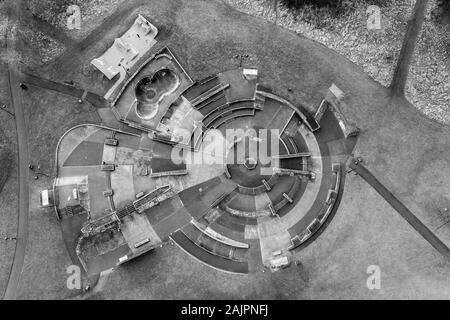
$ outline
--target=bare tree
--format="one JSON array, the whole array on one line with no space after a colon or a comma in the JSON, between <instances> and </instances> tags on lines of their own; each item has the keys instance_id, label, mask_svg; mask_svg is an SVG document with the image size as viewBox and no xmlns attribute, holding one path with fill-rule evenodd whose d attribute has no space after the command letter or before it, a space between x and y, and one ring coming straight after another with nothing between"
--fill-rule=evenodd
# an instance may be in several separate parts
<instances>
[{"instance_id":1,"label":"bare tree","mask_svg":"<svg viewBox=\"0 0 450 320\"><path fill-rule=\"evenodd\" d=\"M400 53L391 83L389 88L392 96L404 96L404 94L410 66L414 53L415 46L423 24L427 4L428 0L416 0L413 13L408 21L407 28Z\"/></svg>"}]
</instances>

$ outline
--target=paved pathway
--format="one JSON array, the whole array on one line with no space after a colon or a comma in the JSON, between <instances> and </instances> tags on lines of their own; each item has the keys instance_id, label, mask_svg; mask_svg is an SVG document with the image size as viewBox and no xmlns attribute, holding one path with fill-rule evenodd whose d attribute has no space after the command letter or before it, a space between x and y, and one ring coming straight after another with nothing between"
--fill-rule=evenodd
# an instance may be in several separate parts
<instances>
[{"instance_id":1,"label":"paved pathway","mask_svg":"<svg viewBox=\"0 0 450 320\"><path fill-rule=\"evenodd\" d=\"M353 158L349 166L349 167L357 173L383 197L405 220L426 240L440 253L450 262L450 249L427 227L423 223L380 182L372 175L368 169L363 166L360 162Z\"/></svg>"}]
</instances>

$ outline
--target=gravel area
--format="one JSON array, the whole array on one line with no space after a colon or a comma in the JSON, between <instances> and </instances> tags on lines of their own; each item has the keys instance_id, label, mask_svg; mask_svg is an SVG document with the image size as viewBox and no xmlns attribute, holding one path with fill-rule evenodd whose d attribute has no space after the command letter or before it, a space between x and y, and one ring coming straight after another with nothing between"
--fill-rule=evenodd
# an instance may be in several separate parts
<instances>
[{"instance_id":1,"label":"gravel area","mask_svg":"<svg viewBox=\"0 0 450 320\"><path fill-rule=\"evenodd\" d=\"M223 0L228 4L240 11L274 22L283 27L321 43L343 55L362 68L371 77L385 86L389 85L401 46L408 18L412 11L414 0L393 0L390 5L381 8L381 30L367 30L367 1L353 1L353 8L342 15L338 16L331 15L324 9L319 10L308 6L296 10L288 8L280 1L277 20L272 0ZM436 0L430 0L423 28L416 48L414 60L411 67L406 91L407 99L428 117L443 123L450 124L450 24L445 25L436 22ZM311 16L318 16L322 19L311 19Z\"/></svg>"}]
</instances>

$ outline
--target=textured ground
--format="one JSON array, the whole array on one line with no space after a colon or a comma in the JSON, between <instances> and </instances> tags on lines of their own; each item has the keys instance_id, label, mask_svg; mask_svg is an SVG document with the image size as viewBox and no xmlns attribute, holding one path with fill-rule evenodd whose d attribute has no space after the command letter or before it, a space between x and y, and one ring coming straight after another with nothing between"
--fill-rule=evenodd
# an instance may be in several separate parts
<instances>
[{"instance_id":1,"label":"textured ground","mask_svg":"<svg viewBox=\"0 0 450 320\"><path fill-rule=\"evenodd\" d=\"M109 83L99 81L98 73L89 67L89 61L103 52L130 24L139 11L160 29L159 45L168 44L195 80L239 65L235 55L243 53L250 55L243 65L258 67L262 83L272 87L276 93L293 101L312 106L320 101L330 84L334 82L347 94L348 109L344 111L362 130L355 152L364 158L367 167L434 231L450 246L450 230L448 209L450 205L447 168L450 164L450 128L427 119L405 100L388 101L386 89L366 75L361 69L342 56L324 46L257 18L241 13L218 1L162 0L117 13L119 18L94 31L95 37L74 44L75 52L64 53L61 58L43 68L30 66L42 76L58 80L72 79L96 92L105 93ZM274 274L258 273L248 276L233 276L216 271L193 260L175 246L165 247L131 262L110 275L94 298L152 299L157 298L206 298L288 298L293 299L330 298L450 298L450 267L425 240L419 237L360 177L349 175L346 180L345 192L337 214L323 234L312 244L297 255L302 264ZM70 262L62 241L58 224L51 211L39 209L38 191L50 185L51 179L30 180L30 236L18 298L47 299L67 298L75 294L65 288L65 268ZM29 131L30 157L45 163L45 169L51 171L54 151L59 136L72 125L83 122L99 122L98 117L91 106L77 104L75 99L35 88L24 94ZM381 290L368 290L366 286L368 265L379 265L381 269ZM130 7L136 1L127 1Z\"/></svg>"}]
</instances>

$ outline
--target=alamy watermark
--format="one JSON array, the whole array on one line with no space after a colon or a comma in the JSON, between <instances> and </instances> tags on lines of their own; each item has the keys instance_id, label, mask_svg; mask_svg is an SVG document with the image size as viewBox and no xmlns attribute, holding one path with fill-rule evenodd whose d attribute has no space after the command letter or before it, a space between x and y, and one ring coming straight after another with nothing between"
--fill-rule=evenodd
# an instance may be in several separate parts
<instances>
[{"instance_id":1,"label":"alamy watermark","mask_svg":"<svg viewBox=\"0 0 450 320\"><path fill-rule=\"evenodd\" d=\"M279 168L279 158L273 155L279 155L279 143L280 131L277 129L226 129L225 136L218 130L208 130L203 137L199 137L202 133L200 129L194 132L193 142L202 139L199 149L194 152L189 151L181 145L172 149L171 155L171 159L174 164L201 165L243 165L250 169L258 167L261 175L271 175L273 172L273 168Z\"/></svg>"}]
</instances>

